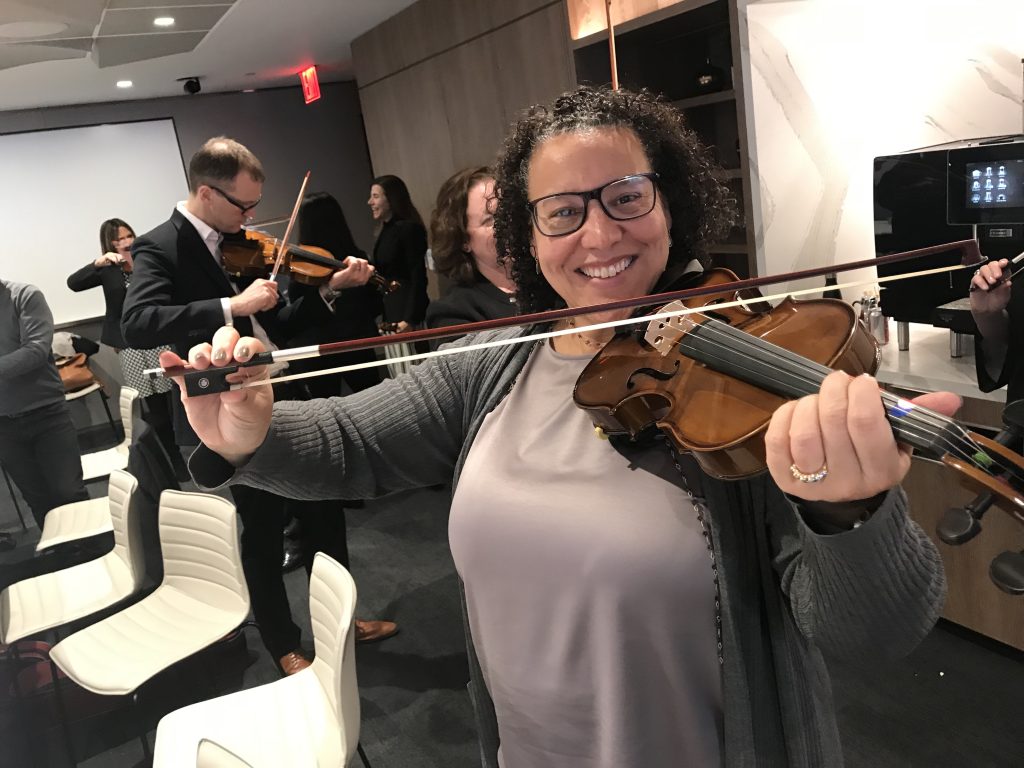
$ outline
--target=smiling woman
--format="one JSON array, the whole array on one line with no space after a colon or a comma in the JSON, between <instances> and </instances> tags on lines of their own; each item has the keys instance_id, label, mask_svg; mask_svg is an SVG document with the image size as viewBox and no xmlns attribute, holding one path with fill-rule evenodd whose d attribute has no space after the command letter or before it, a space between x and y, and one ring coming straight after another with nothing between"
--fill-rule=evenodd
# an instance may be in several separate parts
<instances>
[{"instance_id":1,"label":"smiling woman","mask_svg":"<svg viewBox=\"0 0 1024 768\"><path fill-rule=\"evenodd\" d=\"M894 441L873 379L832 373L818 393L780 406L772 418L765 445L769 474L733 482L717 480L659 440L595 440L591 417L573 404L572 392L594 352L579 333L509 348L521 330L484 333L468 338L461 353L429 360L398 379L354 395L311 403L275 403L269 386L182 400L202 444L189 465L201 486L237 483L305 497L336 498L339 494L382 495L452 481L454 489L448 527L453 560L465 587L472 693L486 767L742 765L837 765L843 763L823 653L849 658L906 654L931 630L941 608L945 581L935 547L907 515L907 500L898 485L911 459ZM705 239L730 221L723 194L704 155L675 112L647 95L580 88L528 113L513 129L497 167L497 247L527 286L532 307L574 305L647 293L677 265L697 270ZM225 326L189 351L189 361L200 370L247 360L264 346ZM952 398L935 396L930 407L950 411Z\"/></svg>"}]
</instances>

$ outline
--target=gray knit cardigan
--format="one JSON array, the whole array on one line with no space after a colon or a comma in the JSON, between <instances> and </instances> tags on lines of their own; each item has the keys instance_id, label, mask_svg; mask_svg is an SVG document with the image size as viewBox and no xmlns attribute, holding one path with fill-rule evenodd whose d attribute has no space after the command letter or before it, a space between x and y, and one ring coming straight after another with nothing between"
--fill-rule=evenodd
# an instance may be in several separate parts
<instances>
[{"instance_id":1,"label":"gray knit cardigan","mask_svg":"<svg viewBox=\"0 0 1024 768\"><path fill-rule=\"evenodd\" d=\"M822 654L865 665L906 655L929 633L942 608L946 585L938 552L921 529L908 518L903 490L893 489L868 521L853 531L819 536L804 523L801 511L765 476L745 481L719 482L704 477L700 492L707 500L719 578L724 663L722 669L725 766L797 766L833 768L843 763L829 680ZM415 367L412 373L343 399L276 403L269 436L250 461L237 472L202 445L189 463L197 482L211 489L227 482L251 485L294 498L364 498L457 480L482 420L510 391L534 346L519 344L436 358ZM471 696L477 718L483 766L496 768L498 739L496 720L467 628ZM512 339L525 331L499 331L462 339L452 347L487 339Z\"/></svg>"}]
</instances>

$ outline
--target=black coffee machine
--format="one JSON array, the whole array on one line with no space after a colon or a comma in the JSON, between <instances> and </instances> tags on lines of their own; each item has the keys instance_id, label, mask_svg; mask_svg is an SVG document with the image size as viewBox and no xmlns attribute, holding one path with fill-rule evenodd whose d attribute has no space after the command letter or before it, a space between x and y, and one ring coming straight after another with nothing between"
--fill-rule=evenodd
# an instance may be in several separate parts
<instances>
[{"instance_id":1,"label":"black coffee machine","mask_svg":"<svg viewBox=\"0 0 1024 768\"><path fill-rule=\"evenodd\" d=\"M1024 134L960 141L874 158L875 249L878 256L969 238L977 238L982 254L989 258L1012 258L1024 250ZM906 348L906 323L913 322L946 327L964 335L975 332L967 298L972 272L966 270L889 282L882 292L882 312L899 323L901 348ZM878 266L880 277L956 264L960 254L952 253L906 263ZM951 354L958 354L952 344Z\"/></svg>"}]
</instances>

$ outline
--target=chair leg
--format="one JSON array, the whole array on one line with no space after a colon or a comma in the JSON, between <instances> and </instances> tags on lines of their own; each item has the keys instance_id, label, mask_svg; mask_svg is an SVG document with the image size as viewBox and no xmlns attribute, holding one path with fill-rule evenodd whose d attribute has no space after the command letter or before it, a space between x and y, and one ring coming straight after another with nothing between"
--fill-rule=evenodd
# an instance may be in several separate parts
<instances>
[{"instance_id":1,"label":"chair leg","mask_svg":"<svg viewBox=\"0 0 1024 768\"><path fill-rule=\"evenodd\" d=\"M3 474L14 505L22 527L23 531L27 531L27 526L13 487L8 473L4 467L3 469Z\"/></svg>"},{"instance_id":2,"label":"chair leg","mask_svg":"<svg viewBox=\"0 0 1024 768\"><path fill-rule=\"evenodd\" d=\"M49 660L53 682L55 699L57 703L58 716L61 722L61 728L67 755L71 766L77 766L77 760L75 754L72 736L70 728L70 724L64 702L62 690L62 685L59 678L59 670L51 656Z\"/></svg>"},{"instance_id":3,"label":"chair leg","mask_svg":"<svg viewBox=\"0 0 1024 768\"><path fill-rule=\"evenodd\" d=\"M146 765L152 765L153 756L149 746L148 737L148 730L142 720L142 710L139 704L139 695L137 690L132 695L132 701L133 709L139 722L140 728L139 737L143 752L144 760Z\"/></svg>"},{"instance_id":4,"label":"chair leg","mask_svg":"<svg viewBox=\"0 0 1024 768\"><path fill-rule=\"evenodd\" d=\"M119 435L110 411L108 403L108 397L101 387L98 391L101 396L101 400L107 416L108 417L108 421L112 430L113 438L116 442L119 438Z\"/></svg>"},{"instance_id":5,"label":"chair leg","mask_svg":"<svg viewBox=\"0 0 1024 768\"><path fill-rule=\"evenodd\" d=\"M361 743L357 743L357 752L365 768L371 768L371 765L362 747Z\"/></svg>"}]
</instances>

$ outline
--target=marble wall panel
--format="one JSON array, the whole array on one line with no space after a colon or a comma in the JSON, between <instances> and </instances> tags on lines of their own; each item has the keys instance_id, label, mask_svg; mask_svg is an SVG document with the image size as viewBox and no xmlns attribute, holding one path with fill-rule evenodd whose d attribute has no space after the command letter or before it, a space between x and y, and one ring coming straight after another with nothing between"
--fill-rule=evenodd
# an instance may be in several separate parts
<instances>
[{"instance_id":1,"label":"marble wall panel","mask_svg":"<svg viewBox=\"0 0 1024 768\"><path fill-rule=\"evenodd\" d=\"M749 83L746 106L752 139L750 154L755 195L755 227L761 275L865 258L873 255L872 159L876 156L958 139L1024 132L1022 61L1024 54L1024 4L1017 0L783 0L740 0L740 40Z\"/></svg>"}]
</instances>

